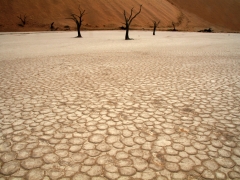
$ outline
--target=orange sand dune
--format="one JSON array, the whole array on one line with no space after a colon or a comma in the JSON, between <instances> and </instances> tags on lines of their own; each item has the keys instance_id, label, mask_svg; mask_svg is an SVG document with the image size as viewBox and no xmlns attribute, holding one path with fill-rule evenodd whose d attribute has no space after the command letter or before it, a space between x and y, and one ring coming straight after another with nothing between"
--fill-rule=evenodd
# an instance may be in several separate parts
<instances>
[{"instance_id":1,"label":"orange sand dune","mask_svg":"<svg viewBox=\"0 0 240 180\"><path fill-rule=\"evenodd\" d=\"M188 27L196 29L199 25L203 25L202 22L206 22L211 27L214 29L218 29L221 31L240 31L240 1L238 0L183 0L169 0L169 2L171 2L179 8L187 18L189 20Z\"/></svg>"},{"instance_id":2,"label":"orange sand dune","mask_svg":"<svg viewBox=\"0 0 240 180\"><path fill-rule=\"evenodd\" d=\"M87 13L84 17L84 21L82 29L119 29L124 21L123 11L124 9L129 13L133 6L136 13L139 9L139 5L142 4L143 8L141 13L133 22L131 28L134 29L151 29L153 20L161 20L159 27L160 30L167 30L172 28L172 21L177 25L177 29L187 31L196 31L202 29L211 27L217 32L221 31L226 32L240 31L240 0L234 0L183 0L116 0L70 0L66 1L60 0L16 0L12 1L6 0L2 0L0 3L0 31L41 31L50 30L50 24L54 21L54 26L59 28L57 30L66 30L68 25L72 31L75 29L75 23L71 20L67 19L71 13L78 13L78 6L81 5L81 8L86 10ZM20 21L17 17L17 16L22 15L27 14L27 24L23 27L19 27Z\"/></svg>"}]
</instances>

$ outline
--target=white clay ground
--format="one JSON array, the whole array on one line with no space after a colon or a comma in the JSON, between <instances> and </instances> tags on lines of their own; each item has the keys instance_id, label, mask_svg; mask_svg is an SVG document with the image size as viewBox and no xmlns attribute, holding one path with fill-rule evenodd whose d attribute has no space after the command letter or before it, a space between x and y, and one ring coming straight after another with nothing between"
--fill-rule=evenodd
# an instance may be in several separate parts
<instances>
[{"instance_id":1,"label":"white clay ground","mask_svg":"<svg viewBox=\"0 0 240 180\"><path fill-rule=\"evenodd\" d=\"M91 179L95 180L108 179L158 179L240 179L240 34L214 34L180 32L156 32L156 36L152 36L152 31L130 31L131 41L124 41L124 31L83 31L81 39L75 37L77 32L0 33L0 179L69 179L78 180Z\"/></svg>"}]
</instances>

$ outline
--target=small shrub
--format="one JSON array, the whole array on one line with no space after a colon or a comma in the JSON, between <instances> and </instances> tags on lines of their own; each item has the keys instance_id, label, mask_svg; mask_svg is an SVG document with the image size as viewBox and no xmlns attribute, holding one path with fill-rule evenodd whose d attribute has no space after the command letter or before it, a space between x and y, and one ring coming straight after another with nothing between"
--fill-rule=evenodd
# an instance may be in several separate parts
<instances>
[{"instance_id":1,"label":"small shrub","mask_svg":"<svg viewBox=\"0 0 240 180\"><path fill-rule=\"evenodd\" d=\"M210 28L208 29L204 29L197 32L212 32L214 31Z\"/></svg>"},{"instance_id":2,"label":"small shrub","mask_svg":"<svg viewBox=\"0 0 240 180\"><path fill-rule=\"evenodd\" d=\"M65 31L70 30L70 26L66 25L64 26L64 30L67 30Z\"/></svg>"}]
</instances>

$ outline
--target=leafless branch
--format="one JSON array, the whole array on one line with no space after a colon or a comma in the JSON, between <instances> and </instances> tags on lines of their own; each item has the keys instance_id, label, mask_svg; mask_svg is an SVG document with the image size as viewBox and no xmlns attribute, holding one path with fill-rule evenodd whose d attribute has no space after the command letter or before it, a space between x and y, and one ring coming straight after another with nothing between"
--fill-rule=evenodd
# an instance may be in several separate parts
<instances>
[{"instance_id":1,"label":"leafless branch","mask_svg":"<svg viewBox=\"0 0 240 180\"><path fill-rule=\"evenodd\" d=\"M126 11L124 9L124 14L125 20L127 23Z\"/></svg>"},{"instance_id":2,"label":"leafless branch","mask_svg":"<svg viewBox=\"0 0 240 180\"><path fill-rule=\"evenodd\" d=\"M134 15L131 19L129 23L130 24L134 18L136 18L137 15L140 14L142 6L143 5L140 5L140 9L139 12ZM133 8L132 9L133 11Z\"/></svg>"},{"instance_id":3,"label":"leafless branch","mask_svg":"<svg viewBox=\"0 0 240 180\"><path fill-rule=\"evenodd\" d=\"M132 15L134 7L133 9L132 7L130 15L128 19L131 20Z\"/></svg>"},{"instance_id":4,"label":"leafless branch","mask_svg":"<svg viewBox=\"0 0 240 180\"><path fill-rule=\"evenodd\" d=\"M136 14L133 16L133 10L134 8L131 8L131 11L128 19L126 15L126 11L124 10L124 17L125 17L125 20L126 22L129 22L130 25L133 19L136 18L137 15L140 14L142 5L140 5L140 9L139 12L136 13ZM133 17L132 17L133 16Z\"/></svg>"},{"instance_id":5,"label":"leafless branch","mask_svg":"<svg viewBox=\"0 0 240 180\"><path fill-rule=\"evenodd\" d=\"M160 21L156 22L158 21L153 21L154 27L157 27L159 25Z\"/></svg>"}]
</instances>

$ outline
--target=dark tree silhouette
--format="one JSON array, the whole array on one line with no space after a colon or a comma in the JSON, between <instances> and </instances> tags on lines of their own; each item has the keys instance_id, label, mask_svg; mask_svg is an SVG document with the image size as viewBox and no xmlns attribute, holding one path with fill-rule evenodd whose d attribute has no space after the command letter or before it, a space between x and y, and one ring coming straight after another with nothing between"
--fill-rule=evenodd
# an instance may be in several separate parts
<instances>
[{"instance_id":1,"label":"dark tree silhouette","mask_svg":"<svg viewBox=\"0 0 240 180\"><path fill-rule=\"evenodd\" d=\"M20 16L17 16L21 21L22 24L18 24L23 27L24 27L26 23L26 20L27 16L25 14L22 18L21 13Z\"/></svg>"},{"instance_id":2,"label":"dark tree silhouette","mask_svg":"<svg viewBox=\"0 0 240 180\"><path fill-rule=\"evenodd\" d=\"M56 29L54 26L54 22L52 22L50 27L51 31L55 31L58 30L58 26Z\"/></svg>"},{"instance_id":3,"label":"dark tree silhouette","mask_svg":"<svg viewBox=\"0 0 240 180\"><path fill-rule=\"evenodd\" d=\"M173 28L174 28L173 31L176 31L175 24L176 23L172 22Z\"/></svg>"},{"instance_id":4,"label":"dark tree silhouette","mask_svg":"<svg viewBox=\"0 0 240 180\"><path fill-rule=\"evenodd\" d=\"M142 5L140 5L140 9L133 17L133 10L134 8L131 9L131 12L129 17L127 19L126 12L124 9L124 13L125 21L126 31L125 40L130 40L129 35L129 30L131 23L133 20L134 19L135 19L137 15L139 15L141 11Z\"/></svg>"},{"instance_id":5,"label":"dark tree silhouette","mask_svg":"<svg viewBox=\"0 0 240 180\"><path fill-rule=\"evenodd\" d=\"M197 32L212 32L214 31L210 28L208 29L204 29Z\"/></svg>"},{"instance_id":6,"label":"dark tree silhouette","mask_svg":"<svg viewBox=\"0 0 240 180\"><path fill-rule=\"evenodd\" d=\"M153 35L155 35L155 33L156 29L160 22L161 21L155 22L157 21L153 21L154 26L153 29Z\"/></svg>"},{"instance_id":7,"label":"dark tree silhouette","mask_svg":"<svg viewBox=\"0 0 240 180\"><path fill-rule=\"evenodd\" d=\"M51 28L51 32L52 31L55 29L53 24L55 23L53 21L51 24L50 30Z\"/></svg>"},{"instance_id":8,"label":"dark tree silhouette","mask_svg":"<svg viewBox=\"0 0 240 180\"><path fill-rule=\"evenodd\" d=\"M78 36L76 36L81 38L82 37L80 31L81 26L83 21L82 17L85 15L85 10L82 11L80 8L80 5L78 9L79 11L79 15L73 14L71 14L71 18L66 18L68 19L72 19L74 22L75 20L75 22L77 26Z\"/></svg>"}]
</instances>

